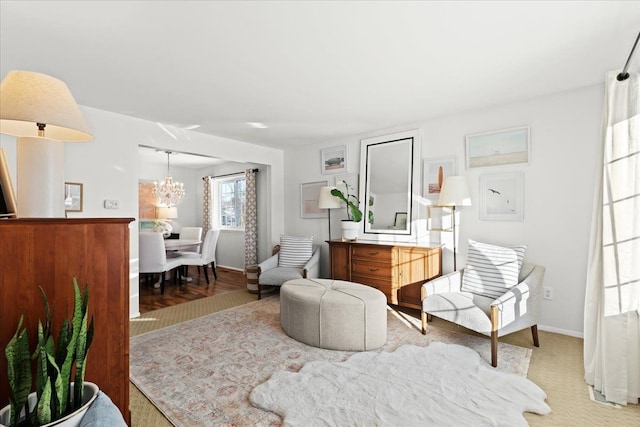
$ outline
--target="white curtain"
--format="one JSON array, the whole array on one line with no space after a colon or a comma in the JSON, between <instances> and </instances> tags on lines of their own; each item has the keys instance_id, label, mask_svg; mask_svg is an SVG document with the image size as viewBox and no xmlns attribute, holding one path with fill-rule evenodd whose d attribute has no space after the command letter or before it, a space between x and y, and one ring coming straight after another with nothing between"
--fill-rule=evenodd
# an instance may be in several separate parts
<instances>
[{"instance_id":1,"label":"white curtain","mask_svg":"<svg viewBox=\"0 0 640 427\"><path fill-rule=\"evenodd\" d=\"M608 401L620 404L637 403L640 396L640 128L639 106L640 92L637 73L630 73L628 80L616 81L617 72L609 72L606 77L601 142L597 171L597 184L593 214L586 288L585 313L584 365L586 381L603 394Z\"/></svg>"}]
</instances>

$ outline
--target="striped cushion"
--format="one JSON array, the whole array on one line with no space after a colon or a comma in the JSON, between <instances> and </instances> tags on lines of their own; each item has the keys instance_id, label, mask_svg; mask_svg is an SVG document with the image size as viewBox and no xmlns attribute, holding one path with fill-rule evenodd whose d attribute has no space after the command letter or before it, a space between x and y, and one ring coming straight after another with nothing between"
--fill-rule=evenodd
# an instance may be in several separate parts
<instances>
[{"instance_id":1,"label":"striped cushion","mask_svg":"<svg viewBox=\"0 0 640 427\"><path fill-rule=\"evenodd\" d=\"M279 266L286 267L303 268L312 255L313 247L313 236L304 237L292 236L286 236L282 235L280 239Z\"/></svg>"},{"instance_id":2,"label":"striped cushion","mask_svg":"<svg viewBox=\"0 0 640 427\"><path fill-rule=\"evenodd\" d=\"M511 247L503 247L469 240L469 246L466 265L462 280L462 291L493 298L497 298L504 294L507 290L517 285L519 272L522 265L525 251L527 246L523 245Z\"/></svg>"}]
</instances>

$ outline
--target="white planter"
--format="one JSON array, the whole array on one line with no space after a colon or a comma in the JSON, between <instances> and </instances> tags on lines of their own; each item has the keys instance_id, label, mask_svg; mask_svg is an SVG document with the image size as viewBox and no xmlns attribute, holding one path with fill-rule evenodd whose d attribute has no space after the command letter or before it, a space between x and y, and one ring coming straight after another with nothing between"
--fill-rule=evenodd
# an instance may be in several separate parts
<instances>
[{"instance_id":1,"label":"white planter","mask_svg":"<svg viewBox=\"0 0 640 427\"><path fill-rule=\"evenodd\" d=\"M85 413L98 395L99 388L96 384L89 382L84 382L83 406L62 418L47 424L42 425L42 427L77 427L80 423ZM8 426L10 422L10 418L11 414L10 405L6 405L0 412L0 424ZM33 408L37 402L36 394L35 392L28 395L28 403L30 408ZM73 396L74 389L74 385L72 382L70 389L71 396ZM20 416L24 417L24 409Z\"/></svg>"},{"instance_id":2,"label":"white planter","mask_svg":"<svg viewBox=\"0 0 640 427\"><path fill-rule=\"evenodd\" d=\"M343 240L357 240L361 223L348 220L342 220L342 236Z\"/></svg>"}]
</instances>

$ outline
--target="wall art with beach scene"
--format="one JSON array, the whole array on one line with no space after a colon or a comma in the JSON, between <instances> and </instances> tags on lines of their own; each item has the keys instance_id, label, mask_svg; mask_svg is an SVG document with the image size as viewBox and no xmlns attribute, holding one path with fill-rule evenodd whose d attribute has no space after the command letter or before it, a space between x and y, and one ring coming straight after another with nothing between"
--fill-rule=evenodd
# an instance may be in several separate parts
<instances>
[{"instance_id":1,"label":"wall art with beach scene","mask_svg":"<svg viewBox=\"0 0 640 427\"><path fill-rule=\"evenodd\" d=\"M474 134L466 136L466 165L467 169L479 167L485 167L514 164L526 164L529 162L530 150L530 128L527 126L508 129Z\"/></svg>"},{"instance_id":2,"label":"wall art with beach scene","mask_svg":"<svg viewBox=\"0 0 640 427\"><path fill-rule=\"evenodd\" d=\"M445 177L456 175L456 169L457 161L455 156L447 156L449 157L433 158L427 158L423 159L423 197L429 197L438 198L440 194L441 188Z\"/></svg>"}]
</instances>

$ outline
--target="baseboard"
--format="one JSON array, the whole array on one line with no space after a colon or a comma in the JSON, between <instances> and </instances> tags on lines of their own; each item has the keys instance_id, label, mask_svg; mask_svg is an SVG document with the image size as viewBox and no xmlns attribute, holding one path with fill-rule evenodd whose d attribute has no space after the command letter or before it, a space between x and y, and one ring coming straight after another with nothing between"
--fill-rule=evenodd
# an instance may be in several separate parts
<instances>
[{"instance_id":1,"label":"baseboard","mask_svg":"<svg viewBox=\"0 0 640 427\"><path fill-rule=\"evenodd\" d=\"M240 268L223 265L216 264L216 268L218 267L227 269L242 272L244 272L244 269Z\"/></svg>"},{"instance_id":2,"label":"baseboard","mask_svg":"<svg viewBox=\"0 0 640 427\"><path fill-rule=\"evenodd\" d=\"M573 331L564 329L558 328L542 325L538 325L538 329L542 331L551 332L574 337L583 339L584 337L584 333L582 332Z\"/></svg>"}]
</instances>

